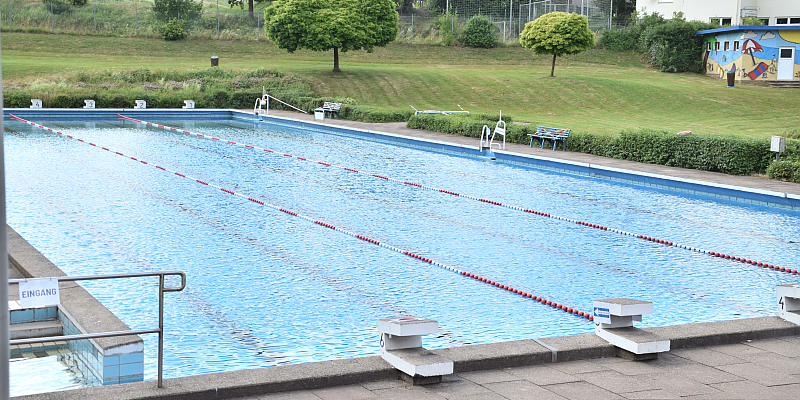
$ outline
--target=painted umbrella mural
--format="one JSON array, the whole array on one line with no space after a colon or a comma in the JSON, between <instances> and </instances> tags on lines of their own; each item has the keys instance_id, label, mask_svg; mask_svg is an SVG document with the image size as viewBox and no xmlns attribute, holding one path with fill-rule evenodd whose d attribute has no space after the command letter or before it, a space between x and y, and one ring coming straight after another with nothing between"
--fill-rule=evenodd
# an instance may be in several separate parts
<instances>
[{"instance_id":1,"label":"painted umbrella mural","mask_svg":"<svg viewBox=\"0 0 800 400\"><path fill-rule=\"evenodd\" d=\"M756 41L752 39L747 39L742 46L742 53L750 54L754 66L756 64L754 59L753 52L762 52L763 48Z\"/></svg>"}]
</instances>

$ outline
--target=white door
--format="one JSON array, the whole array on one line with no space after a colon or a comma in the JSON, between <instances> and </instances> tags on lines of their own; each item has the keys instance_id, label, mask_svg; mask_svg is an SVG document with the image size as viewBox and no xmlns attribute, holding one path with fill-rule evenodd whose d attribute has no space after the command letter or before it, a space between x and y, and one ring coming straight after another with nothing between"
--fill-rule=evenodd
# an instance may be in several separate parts
<instances>
[{"instance_id":1,"label":"white door","mask_svg":"<svg viewBox=\"0 0 800 400\"><path fill-rule=\"evenodd\" d=\"M793 80L794 71L795 47L780 47L779 52L777 80Z\"/></svg>"}]
</instances>

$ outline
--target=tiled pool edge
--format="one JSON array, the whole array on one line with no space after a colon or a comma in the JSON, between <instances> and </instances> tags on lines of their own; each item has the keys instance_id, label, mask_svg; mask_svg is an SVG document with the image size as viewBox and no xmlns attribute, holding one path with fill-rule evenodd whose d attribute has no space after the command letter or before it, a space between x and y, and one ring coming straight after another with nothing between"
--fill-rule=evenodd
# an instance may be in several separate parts
<instances>
[{"instance_id":1,"label":"tiled pool edge","mask_svg":"<svg viewBox=\"0 0 800 400\"><path fill-rule=\"evenodd\" d=\"M309 390L398 378L398 372L378 356L365 357L215 373L164 380L164 387L159 389L154 380L120 385L105 386L19 397L27 400L80 399L227 399L299 390ZM438 354L453 360L456 373L551 363L606 357L614 357L615 349L605 341L593 334L586 334L465 346L434 350ZM672 341L674 350L708 346L740 343L744 341L800 335L800 327L776 317L756 318L650 328L645 329Z\"/></svg>"},{"instance_id":2,"label":"tiled pool edge","mask_svg":"<svg viewBox=\"0 0 800 400\"><path fill-rule=\"evenodd\" d=\"M125 336L90 340L68 341L67 345L78 361L78 367L84 374L89 384L113 384L142 381L144 370L144 344L139 336ZM130 330L129 328L85 290L74 282L61 282L59 289L61 296L61 303L58 309L58 316L64 328L64 335ZM8 244L9 262L26 277L42 277L65 276L67 275L51 262L9 226L8 229Z\"/></svg>"},{"instance_id":3,"label":"tiled pool edge","mask_svg":"<svg viewBox=\"0 0 800 400\"><path fill-rule=\"evenodd\" d=\"M792 210L800 210L800 195L721 184L584 163L497 150L492 153L496 162L614 181L638 186L642 186L726 200ZM48 118L81 121L106 120L110 117L115 117L117 113L137 116L144 119L178 119L188 117L203 119L227 119L232 118L254 122L259 122L253 114L235 110L197 109L188 110L168 109L4 109L4 119L9 120L8 114L12 113L22 118ZM406 136L385 132L332 125L273 116L262 116L265 122L280 126L313 130L319 132L368 139L379 142L453 155L473 158L486 157L486 154L475 147Z\"/></svg>"}]
</instances>

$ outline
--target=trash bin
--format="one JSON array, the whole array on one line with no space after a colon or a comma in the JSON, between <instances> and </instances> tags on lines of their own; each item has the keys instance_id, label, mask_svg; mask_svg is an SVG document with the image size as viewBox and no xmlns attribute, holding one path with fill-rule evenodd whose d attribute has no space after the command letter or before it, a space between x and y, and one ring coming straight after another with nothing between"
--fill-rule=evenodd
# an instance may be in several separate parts
<instances>
[{"instance_id":1,"label":"trash bin","mask_svg":"<svg viewBox=\"0 0 800 400\"><path fill-rule=\"evenodd\" d=\"M733 88L735 84L735 72L733 71L728 71L726 75L727 75L727 87L729 88Z\"/></svg>"},{"instance_id":2,"label":"trash bin","mask_svg":"<svg viewBox=\"0 0 800 400\"><path fill-rule=\"evenodd\" d=\"M211 59L211 66L213 67L218 66L219 62L219 57L217 56L212 56Z\"/></svg>"}]
</instances>

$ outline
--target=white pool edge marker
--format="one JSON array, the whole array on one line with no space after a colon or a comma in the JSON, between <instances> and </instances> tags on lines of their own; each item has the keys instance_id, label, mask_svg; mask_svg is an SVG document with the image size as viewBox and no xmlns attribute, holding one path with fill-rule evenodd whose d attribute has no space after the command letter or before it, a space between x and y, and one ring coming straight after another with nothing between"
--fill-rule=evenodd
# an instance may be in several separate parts
<instances>
[{"instance_id":1,"label":"white pool edge marker","mask_svg":"<svg viewBox=\"0 0 800 400\"><path fill-rule=\"evenodd\" d=\"M223 192L237 196L252 202L308 221L313 223L345 234L375 245L397 252L426 263L438 266L461 275L479 279L478 276L448 265L421 256L409 251L382 243L376 240L363 236L315 219L254 198L250 197L193 177L146 161L111 149L64 133L9 114L11 118L15 119L36 127L92 146L157 169L171 173L180 177L192 180L202 185L218 189ZM591 313L579 311L551 301L490 280L482 281L516 294L539 301L543 304L566 312L570 314L591 320Z\"/></svg>"}]
</instances>

